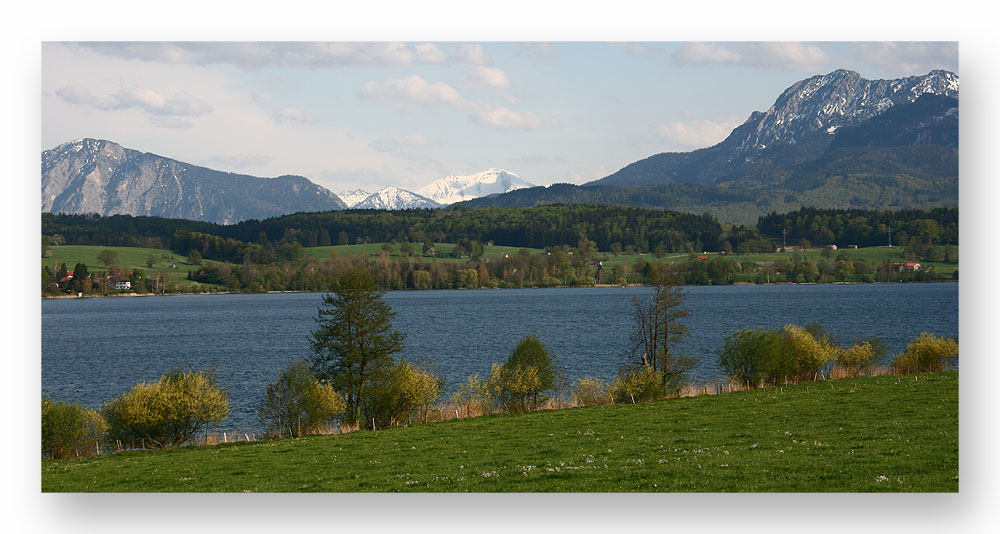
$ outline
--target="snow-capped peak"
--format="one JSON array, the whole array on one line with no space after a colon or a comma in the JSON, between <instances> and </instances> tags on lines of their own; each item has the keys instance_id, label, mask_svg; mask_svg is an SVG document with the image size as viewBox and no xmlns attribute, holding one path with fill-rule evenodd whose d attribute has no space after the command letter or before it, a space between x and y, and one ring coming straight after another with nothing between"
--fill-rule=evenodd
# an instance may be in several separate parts
<instances>
[{"instance_id":1,"label":"snow-capped peak","mask_svg":"<svg viewBox=\"0 0 1000 534\"><path fill-rule=\"evenodd\" d=\"M363 201L372 194L361 189L355 189L338 193L339 198L344 201L347 207L352 207Z\"/></svg>"},{"instance_id":2,"label":"snow-capped peak","mask_svg":"<svg viewBox=\"0 0 1000 534\"><path fill-rule=\"evenodd\" d=\"M353 209L374 209L395 210L417 208L433 208L441 206L432 200L412 192L400 189L394 186L387 186L370 195L362 201L352 206Z\"/></svg>"},{"instance_id":3,"label":"snow-capped peak","mask_svg":"<svg viewBox=\"0 0 1000 534\"><path fill-rule=\"evenodd\" d=\"M452 175L445 177L417 190L418 194L428 198L440 204L445 205L490 195L505 193L519 188L536 187L509 171L495 168L491 168L475 174L462 176Z\"/></svg>"}]
</instances>

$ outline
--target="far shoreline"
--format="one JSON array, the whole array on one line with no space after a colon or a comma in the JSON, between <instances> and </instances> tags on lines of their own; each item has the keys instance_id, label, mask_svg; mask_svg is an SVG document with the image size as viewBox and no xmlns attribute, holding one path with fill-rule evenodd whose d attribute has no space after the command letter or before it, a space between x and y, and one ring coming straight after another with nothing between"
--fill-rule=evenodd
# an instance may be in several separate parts
<instances>
[{"instance_id":1,"label":"far shoreline","mask_svg":"<svg viewBox=\"0 0 1000 534\"><path fill-rule=\"evenodd\" d=\"M312 293L330 293L331 290L312 291L300 290L263 291L258 293L221 291L202 292L152 293L128 293L104 295L60 295L42 296L40 300L80 300L92 298L120 298L153 297L188 296L207 295L254 295L277 294ZM934 281L890 282L848 282L844 281L799 283L795 282L755 283L749 282L736 282L724 286L784 286L853 285L931 284L946 283L957 283L961 280L938 280ZM563 286L543 287L537 286L514 288L459 288L437 289L410 289L386 290L386 292L395 291L405 292L416 291L461 291L523 289L571 289L631 287L653 287L645 284L594 284L586 286ZM724 287L717 284L698 284L696 285L681 285L681 287Z\"/></svg>"}]
</instances>

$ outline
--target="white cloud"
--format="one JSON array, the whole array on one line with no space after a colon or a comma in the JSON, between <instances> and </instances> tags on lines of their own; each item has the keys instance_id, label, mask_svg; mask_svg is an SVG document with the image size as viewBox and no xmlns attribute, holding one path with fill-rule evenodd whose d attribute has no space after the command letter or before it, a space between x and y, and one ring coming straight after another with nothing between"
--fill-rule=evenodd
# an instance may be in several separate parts
<instances>
[{"instance_id":1,"label":"white cloud","mask_svg":"<svg viewBox=\"0 0 1000 534\"><path fill-rule=\"evenodd\" d=\"M112 57L170 64L191 64L195 65L228 64L247 70L252 70L270 66L300 66L312 68L324 68L342 66L397 66L421 63L438 64L450 61L479 63L488 58L482 48L459 47L459 53L452 59L434 43L410 44L395 42L148 42L85 42L69 44L74 48Z\"/></svg>"},{"instance_id":2,"label":"white cloud","mask_svg":"<svg viewBox=\"0 0 1000 534\"><path fill-rule=\"evenodd\" d=\"M425 108L443 105L464 111L475 123L503 131L524 131L537 130L543 126L543 121L535 114L528 112L520 113L503 106L498 106L488 102L464 98L459 92L449 85L442 82L428 82L416 74L409 77L366 82L359 91L359 97L363 100L376 102L405 111L416 111Z\"/></svg>"},{"instance_id":3,"label":"white cloud","mask_svg":"<svg viewBox=\"0 0 1000 534\"><path fill-rule=\"evenodd\" d=\"M405 78L388 79L380 82L372 81L367 82L360 88L360 97L364 100L372 101L405 110L414 110L424 106L433 106L441 104L455 105L461 103L462 99L458 92L450 86L442 82L428 82L418 75L412 75Z\"/></svg>"},{"instance_id":4,"label":"white cloud","mask_svg":"<svg viewBox=\"0 0 1000 534\"><path fill-rule=\"evenodd\" d=\"M473 85L493 89L506 90L510 89L510 82L505 72L499 68L482 66L476 66L469 70L467 78Z\"/></svg>"},{"instance_id":5,"label":"white cloud","mask_svg":"<svg viewBox=\"0 0 1000 534\"><path fill-rule=\"evenodd\" d=\"M488 65L493 62L480 44L462 44L457 47L457 52L454 60L475 65Z\"/></svg>"},{"instance_id":6,"label":"white cloud","mask_svg":"<svg viewBox=\"0 0 1000 534\"><path fill-rule=\"evenodd\" d=\"M478 124L488 126L501 131L530 131L540 129L543 125L543 121L536 114L528 112L519 113L505 107L489 107L470 111L470 117Z\"/></svg>"},{"instance_id":7,"label":"white cloud","mask_svg":"<svg viewBox=\"0 0 1000 534\"><path fill-rule=\"evenodd\" d=\"M958 43L954 42L874 42L872 43L858 43L855 59L861 61L867 62L888 70L902 72L906 75L920 75L936 69L944 69L957 72L958 66Z\"/></svg>"},{"instance_id":8,"label":"white cloud","mask_svg":"<svg viewBox=\"0 0 1000 534\"><path fill-rule=\"evenodd\" d=\"M123 89L116 93L101 97L95 95L86 88L79 85L67 85L56 91L57 96L72 104L91 107L98 110L106 111L136 109L157 116L190 117L200 116L212 112L213 107L207 103L185 92L179 92L169 97L151 89L137 88L129 88Z\"/></svg>"},{"instance_id":9,"label":"white cloud","mask_svg":"<svg viewBox=\"0 0 1000 534\"><path fill-rule=\"evenodd\" d=\"M674 63L684 65L692 64L696 65L701 64L740 64L743 60L742 56L729 48L723 45L716 43L700 42L684 43L673 55L672 59Z\"/></svg>"},{"instance_id":10,"label":"white cloud","mask_svg":"<svg viewBox=\"0 0 1000 534\"><path fill-rule=\"evenodd\" d=\"M680 148L694 149L712 146L724 140L741 122L727 119L722 121L702 120L662 124L657 127L659 134Z\"/></svg>"},{"instance_id":11,"label":"white cloud","mask_svg":"<svg viewBox=\"0 0 1000 534\"><path fill-rule=\"evenodd\" d=\"M740 66L767 69L778 69L809 72L823 71L828 67L830 59L822 49L815 45L797 42L772 42L727 44L699 42L683 44L672 56L672 61L678 65L719 65Z\"/></svg>"}]
</instances>

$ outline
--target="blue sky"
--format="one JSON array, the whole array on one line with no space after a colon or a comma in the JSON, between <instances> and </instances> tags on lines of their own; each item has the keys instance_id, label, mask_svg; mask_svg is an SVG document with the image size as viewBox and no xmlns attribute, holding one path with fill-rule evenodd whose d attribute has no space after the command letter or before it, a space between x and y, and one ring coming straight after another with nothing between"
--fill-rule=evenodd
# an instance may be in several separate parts
<instances>
[{"instance_id":1,"label":"blue sky","mask_svg":"<svg viewBox=\"0 0 1000 534\"><path fill-rule=\"evenodd\" d=\"M687 151L716 144L753 112L766 110L786 87L799 80L845 67L871 79L922 75L937 67L958 72L958 42L441 42L76 42L43 42L41 70L42 150L81 137L107 138L129 147L223 170L267 177L298 173L336 192L358 187L371 191L389 184L413 190L449 174L469 174L493 167L505 168L536 184L581 183L601 178L634 161L663 151Z\"/></svg>"}]
</instances>

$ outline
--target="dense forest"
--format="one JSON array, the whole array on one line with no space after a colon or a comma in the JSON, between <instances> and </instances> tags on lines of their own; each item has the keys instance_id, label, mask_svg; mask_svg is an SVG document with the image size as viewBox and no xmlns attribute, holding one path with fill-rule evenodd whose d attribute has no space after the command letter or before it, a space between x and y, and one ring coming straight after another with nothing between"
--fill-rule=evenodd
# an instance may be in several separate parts
<instances>
[{"instance_id":1,"label":"dense forest","mask_svg":"<svg viewBox=\"0 0 1000 534\"><path fill-rule=\"evenodd\" d=\"M592 242L597 250L611 252L629 250L637 253L706 251L765 252L786 245L855 245L862 247L888 244L890 228L894 244L919 248L958 244L958 208L882 211L851 209L826 209L804 208L783 214L773 213L760 217L756 226L737 225L725 228L714 216L618 206L578 205L555 205L526 208L450 209L388 211L352 210L294 214L260 221L252 220L228 226L196 221L150 217L42 214L42 234L59 235L65 244L167 248L184 255L197 248L205 258L234 262L267 263L291 258L289 248L400 241L457 243L463 240L526 248L577 246L582 239Z\"/></svg>"}]
</instances>

